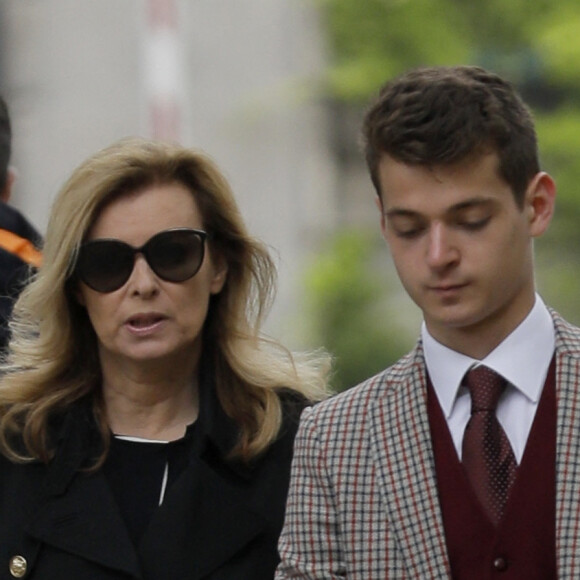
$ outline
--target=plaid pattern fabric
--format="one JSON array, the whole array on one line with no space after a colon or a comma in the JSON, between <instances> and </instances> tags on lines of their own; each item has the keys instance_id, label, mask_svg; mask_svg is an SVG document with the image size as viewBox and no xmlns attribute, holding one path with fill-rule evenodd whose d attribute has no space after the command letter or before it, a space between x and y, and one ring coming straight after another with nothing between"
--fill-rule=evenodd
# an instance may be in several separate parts
<instances>
[{"instance_id":1,"label":"plaid pattern fabric","mask_svg":"<svg viewBox=\"0 0 580 580\"><path fill-rule=\"evenodd\" d=\"M280 541L281 562L276 575L277 580L297 579L322 580L448 579L450 575L441 514L438 499L426 401L426 376L422 346L420 341L413 351L392 367L352 389L304 411L296 443L285 525ZM556 368L558 415L556 479L557 483L557 544L558 578L571 580L580 578L580 329L570 325L552 311L556 332Z\"/></svg>"},{"instance_id":2,"label":"plaid pattern fabric","mask_svg":"<svg viewBox=\"0 0 580 580\"><path fill-rule=\"evenodd\" d=\"M556 549L558 569L558 578L567 580L580 579L580 330L569 324L552 311L556 329L556 358L557 432L556 455Z\"/></svg>"}]
</instances>

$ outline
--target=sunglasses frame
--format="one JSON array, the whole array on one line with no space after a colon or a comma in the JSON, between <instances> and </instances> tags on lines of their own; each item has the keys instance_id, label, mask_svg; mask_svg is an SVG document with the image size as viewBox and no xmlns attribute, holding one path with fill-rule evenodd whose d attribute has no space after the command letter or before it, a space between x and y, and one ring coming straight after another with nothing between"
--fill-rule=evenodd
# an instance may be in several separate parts
<instances>
[{"instance_id":1,"label":"sunglasses frame","mask_svg":"<svg viewBox=\"0 0 580 580\"><path fill-rule=\"evenodd\" d=\"M183 282L195 276L199 271L205 259L206 243L210 236L206 231L194 228L178 227L160 231L152 236L141 247L135 247L121 240L114 238L100 238L87 241L81 244L76 261L73 274L74 278L82 282L94 290L101 293L111 293L123 287L127 282L133 273L135 265L135 258L139 253L143 256L152 272L161 279L168 282L178 283ZM150 260L149 250L151 242L156 240L160 236L180 232L185 232L193 234L200 242L200 254L199 263L193 272L184 278L180 277L176 279L160 274L152 264ZM95 285L93 280L87 279L87 275L83 272L85 261L83 255L89 247L104 243L102 242L117 244L130 249L132 253L133 261L132 266L126 277L121 284L113 287Z\"/></svg>"}]
</instances>

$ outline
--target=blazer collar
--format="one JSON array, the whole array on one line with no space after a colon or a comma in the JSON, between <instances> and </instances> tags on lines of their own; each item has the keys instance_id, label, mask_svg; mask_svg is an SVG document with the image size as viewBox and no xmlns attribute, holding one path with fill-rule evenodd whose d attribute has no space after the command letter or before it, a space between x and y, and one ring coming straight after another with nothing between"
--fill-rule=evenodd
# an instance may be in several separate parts
<instances>
[{"instance_id":1,"label":"blazer collar","mask_svg":"<svg viewBox=\"0 0 580 580\"><path fill-rule=\"evenodd\" d=\"M562 319L555 311L551 310L556 332L556 386L557 408L556 459L556 550L559 578L575 578L580 567L580 554L577 549L577 539L579 535L580 493L580 433L578 428L580 407L580 331Z\"/></svg>"},{"instance_id":2,"label":"blazer collar","mask_svg":"<svg viewBox=\"0 0 580 580\"><path fill-rule=\"evenodd\" d=\"M420 578L450 578L450 571L436 481L434 455L431 438L426 400L427 395L425 363L420 340L414 350L383 375L385 383L382 395L376 402L370 416L369 437L376 460L379 489L385 500L389 524L405 557L410 576Z\"/></svg>"},{"instance_id":3,"label":"blazer collar","mask_svg":"<svg viewBox=\"0 0 580 580\"><path fill-rule=\"evenodd\" d=\"M444 533L437 493L433 454L430 436L426 402L426 377L421 341L412 353L391 369L383 397L378 400L373 410L370 428L371 441L376 441L375 449L380 487L389 511L389 518L414 577L448 577ZM558 404L557 412L556 485L556 541L558 577L573 578L580 567L580 555L576 549L576 539L579 533L580 493L580 437L578 415L580 411L580 331L560 317L554 310L550 309L556 333L556 389ZM396 495L399 502L391 500Z\"/></svg>"}]
</instances>

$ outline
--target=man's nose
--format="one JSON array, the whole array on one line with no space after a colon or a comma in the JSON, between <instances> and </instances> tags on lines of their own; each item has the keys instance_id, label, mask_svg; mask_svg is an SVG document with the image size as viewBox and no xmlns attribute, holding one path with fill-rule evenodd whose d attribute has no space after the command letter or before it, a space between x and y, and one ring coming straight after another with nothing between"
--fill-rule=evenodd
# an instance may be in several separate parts
<instances>
[{"instance_id":1,"label":"man's nose","mask_svg":"<svg viewBox=\"0 0 580 580\"><path fill-rule=\"evenodd\" d=\"M459 256L459 252L455 242L455 236L444 223L437 222L431 225L427 238L427 262L430 267L438 269L443 268L456 261Z\"/></svg>"}]
</instances>

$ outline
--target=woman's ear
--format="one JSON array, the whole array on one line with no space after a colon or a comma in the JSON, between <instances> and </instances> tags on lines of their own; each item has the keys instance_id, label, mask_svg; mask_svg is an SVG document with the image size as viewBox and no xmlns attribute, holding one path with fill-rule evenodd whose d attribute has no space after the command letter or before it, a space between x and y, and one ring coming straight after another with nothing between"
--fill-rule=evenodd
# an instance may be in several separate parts
<instances>
[{"instance_id":1,"label":"woman's ear","mask_svg":"<svg viewBox=\"0 0 580 580\"><path fill-rule=\"evenodd\" d=\"M216 252L212 257L212 263L213 273L210 286L210 290L211 294L218 294L222 289L227 279L228 267L225 257L220 253Z\"/></svg>"},{"instance_id":2,"label":"woman's ear","mask_svg":"<svg viewBox=\"0 0 580 580\"><path fill-rule=\"evenodd\" d=\"M86 306L86 303L84 295L82 291L78 282L75 282L72 291L72 293L74 297L79 304L80 305L84 307Z\"/></svg>"}]
</instances>

